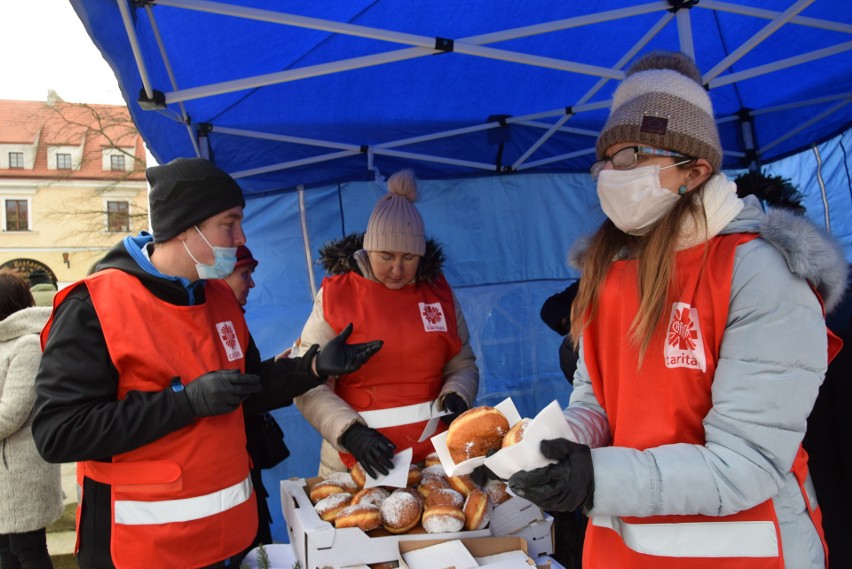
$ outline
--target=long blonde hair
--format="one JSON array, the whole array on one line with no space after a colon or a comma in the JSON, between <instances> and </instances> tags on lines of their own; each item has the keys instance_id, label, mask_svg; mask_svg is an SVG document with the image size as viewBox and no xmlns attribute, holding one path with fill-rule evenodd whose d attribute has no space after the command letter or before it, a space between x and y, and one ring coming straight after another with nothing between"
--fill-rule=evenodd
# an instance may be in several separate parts
<instances>
[{"instance_id":1,"label":"long blonde hair","mask_svg":"<svg viewBox=\"0 0 852 569\"><path fill-rule=\"evenodd\" d=\"M664 317L671 296L675 273L675 255L681 228L688 215L692 217L698 227L706 228L706 217L702 197L704 186L687 194L643 237L632 236L621 231L607 218L591 239L589 247L582 257L582 274L578 293L571 310L571 336L576 350L582 332L596 316L600 294L611 264L618 259L635 259L638 264L638 276L639 308L630 327L630 339L639 349L640 354L639 363L640 367L646 350L655 331Z\"/></svg>"}]
</instances>

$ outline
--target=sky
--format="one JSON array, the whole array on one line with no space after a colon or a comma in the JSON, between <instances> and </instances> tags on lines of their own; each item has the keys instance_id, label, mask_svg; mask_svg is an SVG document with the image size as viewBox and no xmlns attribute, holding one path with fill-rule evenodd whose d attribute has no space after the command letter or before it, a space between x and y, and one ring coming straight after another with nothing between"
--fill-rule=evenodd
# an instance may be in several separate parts
<instances>
[{"instance_id":1,"label":"sky","mask_svg":"<svg viewBox=\"0 0 852 569\"><path fill-rule=\"evenodd\" d=\"M49 90L54 89L64 101L79 103L125 104L113 73L92 42L68 0L0 0L0 53L4 54L0 72L0 99L45 101Z\"/></svg>"}]
</instances>

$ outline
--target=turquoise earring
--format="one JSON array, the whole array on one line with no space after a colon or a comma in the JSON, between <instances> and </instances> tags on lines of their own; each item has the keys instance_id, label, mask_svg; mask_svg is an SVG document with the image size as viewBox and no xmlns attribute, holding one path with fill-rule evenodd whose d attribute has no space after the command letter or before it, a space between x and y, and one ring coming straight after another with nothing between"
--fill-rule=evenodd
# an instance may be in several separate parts
<instances>
[{"instance_id":1,"label":"turquoise earring","mask_svg":"<svg viewBox=\"0 0 852 569\"><path fill-rule=\"evenodd\" d=\"M679 196L683 196L687 193L688 189L688 187L684 184L678 188L678 194Z\"/></svg>"}]
</instances>

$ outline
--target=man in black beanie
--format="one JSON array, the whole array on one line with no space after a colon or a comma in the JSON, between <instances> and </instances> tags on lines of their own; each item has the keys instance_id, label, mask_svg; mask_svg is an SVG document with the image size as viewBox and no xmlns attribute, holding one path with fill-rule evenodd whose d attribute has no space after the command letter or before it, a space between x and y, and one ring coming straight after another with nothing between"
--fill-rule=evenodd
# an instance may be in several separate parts
<instances>
[{"instance_id":1,"label":"man in black beanie","mask_svg":"<svg viewBox=\"0 0 852 569\"><path fill-rule=\"evenodd\" d=\"M262 361L232 291L221 278L233 271L237 248L246 242L242 227L244 200L240 186L226 173L204 159L179 159L147 170L153 236L146 233L124 239L99 262L96 272L60 292L52 317L42 333L43 358L36 380L37 397L32 428L38 450L48 462L78 462L78 479L83 484L78 523L78 562L81 568L128 567L235 567L253 544L257 528L256 495L252 488L243 417L291 404L294 397L326 381L327 377L356 371L382 343L346 344L351 327L320 351L315 347L301 358Z\"/></svg>"}]
</instances>

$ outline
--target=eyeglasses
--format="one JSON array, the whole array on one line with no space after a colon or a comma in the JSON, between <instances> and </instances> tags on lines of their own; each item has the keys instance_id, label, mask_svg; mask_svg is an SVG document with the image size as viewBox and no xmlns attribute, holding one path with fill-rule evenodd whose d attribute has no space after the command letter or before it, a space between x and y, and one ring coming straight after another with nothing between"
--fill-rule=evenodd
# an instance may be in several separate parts
<instances>
[{"instance_id":1,"label":"eyeglasses","mask_svg":"<svg viewBox=\"0 0 852 569\"><path fill-rule=\"evenodd\" d=\"M628 146L616 152L610 157L594 162L590 168L590 173L593 179L597 179L600 173L608 162L612 164L613 169L618 170L628 170L634 168L639 162L641 157L646 156L660 156L682 158L683 160L674 164L662 167L661 170L683 164L690 161L694 160L694 158L670 151L643 146Z\"/></svg>"}]
</instances>

